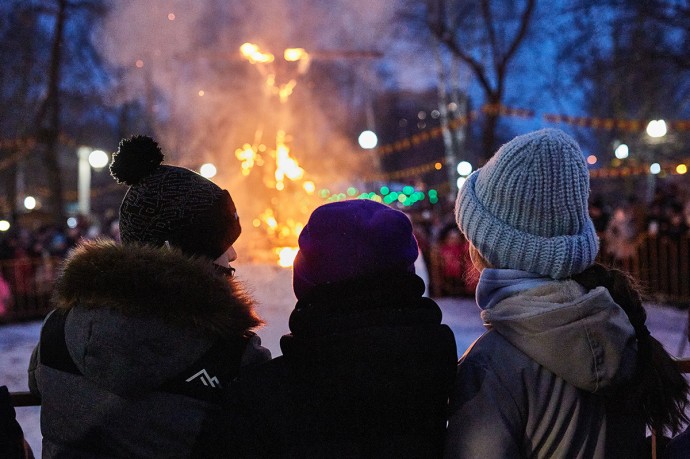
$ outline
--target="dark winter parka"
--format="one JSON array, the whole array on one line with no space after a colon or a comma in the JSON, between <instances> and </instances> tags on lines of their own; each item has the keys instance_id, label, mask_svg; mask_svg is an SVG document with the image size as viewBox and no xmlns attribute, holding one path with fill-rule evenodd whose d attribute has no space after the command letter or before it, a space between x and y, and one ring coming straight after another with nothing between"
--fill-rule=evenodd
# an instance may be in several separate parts
<instances>
[{"instance_id":1,"label":"dark winter parka","mask_svg":"<svg viewBox=\"0 0 690 459\"><path fill-rule=\"evenodd\" d=\"M56 310L47 318L29 370L30 388L42 398L41 428L43 435L43 457L195 457L212 455L214 428L222 392L238 373L241 363L258 359L267 360L250 329L260 324L252 309L252 303L236 282L215 269L207 259L191 258L174 249L98 242L80 246L68 257L57 283L55 295Z\"/></svg>"},{"instance_id":2,"label":"dark winter parka","mask_svg":"<svg viewBox=\"0 0 690 459\"><path fill-rule=\"evenodd\" d=\"M320 286L297 303L289 322L291 333L281 339L282 356L251 368L239 378L232 393L235 397L228 412L242 416L244 430L235 428L240 422L231 422L228 430L229 450L241 457L302 457L306 458L369 457L383 458L436 457L440 455L445 428L448 395L454 379L457 357L455 340L451 328L441 324L441 311L434 301L423 297L424 283L413 274L401 274L394 277Z\"/></svg>"}]
</instances>

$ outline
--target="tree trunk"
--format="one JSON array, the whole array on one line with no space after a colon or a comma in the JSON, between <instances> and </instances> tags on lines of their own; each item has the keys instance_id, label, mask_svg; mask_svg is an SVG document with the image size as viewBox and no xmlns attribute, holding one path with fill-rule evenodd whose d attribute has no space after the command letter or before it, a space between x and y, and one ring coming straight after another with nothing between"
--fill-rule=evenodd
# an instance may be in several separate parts
<instances>
[{"instance_id":1,"label":"tree trunk","mask_svg":"<svg viewBox=\"0 0 690 459\"><path fill-rule=\"evenodd\" d=\"M46 99L38 113L36 124L39 128L39 140L45 144L44 163L47 175L49 190L49 202L54 221L59 225L65 224L65 213L62 180L58 155L58 143L60 131L60 106L59 89L63 34L66 16L67 0L58 0L59 7L56 19L55 34L52 48L48 87Z\"/></svg>"},{"instance_id":2,"label":"tree trunk","mask_svg":"<svg viewBox=\"0 0 690 459\"><path fill-rule=\"evenodd\" d=\"M495 94L491 94L488 99L487 102L490 109L485 115L484 127L482 134L482 149L481 156L482 160L490 158L494 153L496 145L496 132L500 116L500 106L501 96Z\"/></svg>"}]
</instances>

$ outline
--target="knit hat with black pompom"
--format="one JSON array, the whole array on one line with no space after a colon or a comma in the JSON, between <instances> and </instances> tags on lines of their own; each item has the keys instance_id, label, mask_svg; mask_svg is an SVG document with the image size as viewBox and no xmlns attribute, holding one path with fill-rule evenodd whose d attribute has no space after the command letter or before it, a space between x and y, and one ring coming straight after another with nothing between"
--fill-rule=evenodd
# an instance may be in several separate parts
<instances>
[{"instance_id":1,"label":"knit hat with black pompom","mask_svg":"<svg viewBox=\"0 0 690 459\"><path fill-rule=\"evenodd\" d=\"M238 214L230 194L199 174L185 168L161 164L164 156L159 146L152 138L145 136L134 136L120 142L118 150L113 156L110 171L116 181L130 186L120 206L120 225L121 239L124 244L138 242L161 246L167 242L188 254L216 259L228 249L240 235L241 229Z\"/></svg>"},{"instance_id":2,"label":"knit hat with black pompom","mask_svg":"<svg viewBox=\"0 0 690 459\"><path fill-rule=\"evenodd\" d=\"M598 238L588 211L589 175L583 155L575 140L558 129L542 129L515 138L501 147L487 163L471 175L459 191L456 203L456 220L460 229L481 254L494 268L517 269L560 279L582 272L593 263L598 252Z\"/></svg>"}]
</instances>

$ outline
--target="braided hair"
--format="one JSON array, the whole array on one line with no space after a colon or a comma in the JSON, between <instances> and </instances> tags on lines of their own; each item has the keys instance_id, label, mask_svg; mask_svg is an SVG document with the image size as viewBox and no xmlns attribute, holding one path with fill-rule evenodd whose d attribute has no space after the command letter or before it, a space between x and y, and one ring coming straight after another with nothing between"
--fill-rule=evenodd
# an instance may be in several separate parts
<instances>
[{"instance_id":1,"label":"braided hair","mask_svg":"<svg viewBox=\"0 0 690 459\"><path fill-rule=\"evenodd\" d=\"M681 430L683 424L689 421L684 409L688 404L688 383L677 367L673 359L666 351L661 343L651 335L645 323L647 315L642 302L641 290L633 278L625 272L596 263L572 278L589 290L602 285L606 288L615 302L624 310L636 333L638 348L636 373L631 381L614 387L607 394L608 402L643 417L647 426L657 432L662 432L667 429L675 434Z\"/></svg>"}]
</instances>

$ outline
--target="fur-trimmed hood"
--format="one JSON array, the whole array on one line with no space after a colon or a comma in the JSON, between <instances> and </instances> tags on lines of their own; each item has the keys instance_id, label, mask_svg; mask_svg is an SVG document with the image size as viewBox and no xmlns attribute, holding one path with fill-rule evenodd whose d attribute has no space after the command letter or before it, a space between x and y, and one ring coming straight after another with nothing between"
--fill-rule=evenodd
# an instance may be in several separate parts
<instances>
[{"instance_id":1,"label":"fur-trimmed hood","mask_svg":"<svg viewBox=\"0 0 690 459\"><path fill-rule=\"evenodd\" d=\"M66 260L57 282L53 300L58 308L70 310L65 325L65 340L70 355L84 376L110 391L121 394L154 388L195 362L220 337L241 336L262 323L253 310L253 303L237 280L228 278L215 269L207 259L191 258L177 250L132 244L120 245L107 241L84 243L72 251Z\"/></svg>"},{"instance_id":2,"label":"fur-trimmed hood","mask_svg":"<svg viewBox=\"0 0 690 459\"><path fill-rule=\"evenodd\" d=\"M236 279L229 279L216 270L206 259L190 257L175 249L159 248L136 244L119 245L111 241L96 241L82 244L73 250L63 264L63 269L57 281L53 297L56 307L69 309L77 305L90 309L107 308L135 317L155 317L179 326L196 328L206 333L222 335L233 333L240 335L262 323L253 310L253 300Z\"/></svg>"}]
</instances>

